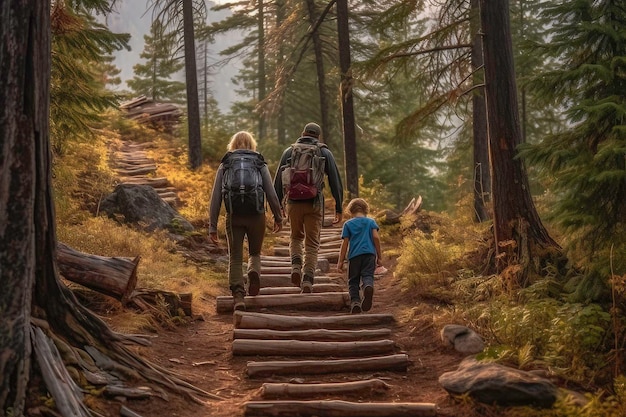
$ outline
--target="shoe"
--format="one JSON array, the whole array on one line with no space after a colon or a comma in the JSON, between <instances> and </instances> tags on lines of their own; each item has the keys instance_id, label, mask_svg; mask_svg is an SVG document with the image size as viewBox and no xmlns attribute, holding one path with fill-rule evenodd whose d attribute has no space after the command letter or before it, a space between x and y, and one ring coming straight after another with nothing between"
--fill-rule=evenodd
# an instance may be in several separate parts
<instances>
[{"instance_id":1,"label":"shoe","mask_svg":"<svg viewBox=\"0 0 626 417\"><path fill-rule=\"evenodd\" d=\"M352 303L351 301L351 306L350 310L351 314L360 314L362 311L361 303L358 301L353 301Z\"/></svg>"},{"instance_id":2,"label":"shoe","mask_svg":"<svg viewBox=\"0 0 626 417\"><path fill-rule=\"evenodd\" d=\"M301 270L295 267L292 267L291 280L291 282L294 286L299 287L301 286Z\"/></svg>"},{"instance_id":3,"label":"shoe","mask_svg":"<svg viewBox=\"0 0 626 417\"><path fill-rule=\"evenodd\" d=\"M312 288L313 284L309 281L305 280L302 283L302 293L312 293Z\"/></svg>"},{"instance_id":4,"label":"shoe","mask_svg":"<svg viewBox=\"0 0 626 417\"><path fill-rule=\"evenodd\" d=\"M237 293L233 295L234 306L234 310L237 311L245 311L246 309L245 303L244 300L244 295L240 293Z\"/></svg>"},{"instance_id":5,"label":"shoe","mask_svg":"<svg viewBox=\"0 0 626 417\"><path fill-rule=\"evenodd\" d=\"M249 283L248 294L251 296L255 296L259 294L260 288L260 277L258 272L254 271L249 271L248 274L248 279Z\"/></svg>"},{"instance_id":6,"label":"shoe","mask_svg":"<svg viewBox=\"0 0 626 417\"><path fill-rule=\"evenodd\" d=\"M361 309L366 312L370 310L372 306L373 297L374 289L373 287L368 285L363 290L364 298L361 305Z\"/></svg>"}]
</instances>

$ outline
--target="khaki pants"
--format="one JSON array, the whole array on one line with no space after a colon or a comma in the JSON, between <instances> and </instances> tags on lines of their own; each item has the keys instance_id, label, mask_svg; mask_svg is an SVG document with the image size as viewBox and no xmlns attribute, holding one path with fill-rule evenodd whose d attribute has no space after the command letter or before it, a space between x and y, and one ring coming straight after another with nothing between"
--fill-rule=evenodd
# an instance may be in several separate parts
<instances>
[{"instance_id":1,"label":"khaki pants","mask_svg":"<svg viewBox=\"0 0 626 417\"><path fill-rule=\"evenodd\" d=\"M257 271L260 275L261 269L261 262L260 255L265 233L265 213L251 215L233 215L227 214L226 221L226 231L229 253L229 283L231 291L233 295L238 292L245 295L245 285L243 273L243 247L244 239L247 235L249 256L247 271Z\"/></svg>"},{"instance_id":2,"label":"khaki pants","mask_svg":"<svg viewBox=\"0 0 626 417\"><path fill-rule=\"evenodd\" d=\"M290 242L290 252L292 265L302 265L303 279L313 283L314 276L317 264L317 259L320 243L320 236L323 219L323 203L322 199L316 199L313 203L312 201L300 202L288 202L287 207L287 213L289 217L291 231ZM304 245L304 257L303 254L303 243Z\"/></svg>"}]
</instances>

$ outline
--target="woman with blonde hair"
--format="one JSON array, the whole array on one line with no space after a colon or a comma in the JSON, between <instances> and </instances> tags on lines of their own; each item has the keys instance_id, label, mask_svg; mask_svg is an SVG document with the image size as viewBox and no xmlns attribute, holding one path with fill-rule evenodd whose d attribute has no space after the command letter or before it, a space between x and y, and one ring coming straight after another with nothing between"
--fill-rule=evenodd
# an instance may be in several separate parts
<instances>
[{"instance_id":1,"label":"woman with blonde hair","mask_svg":"<svg viewBox=\"0 0 626 417\"><path fill-rule=\"evenodd\" d=\"M211 241L217 244L219 240L217 230L218 219L223 201L226 209L226 232L229 254L229 284L233 297L235 310L245 310L244 298L246 293L243 271L243 241L247 236L249 256L247 268L248 284L248 295L255 296L259 294L261 264L260 255L265 233L266 218L264 201L266 197L274 217L274 234L282 229L282 218L279 200L273 187L271 175L262 155L256 151L257 143L250 132L240 131L233 135L217 172L211 196L209 211L209 234Z\"/></svg>"}]
</instances>

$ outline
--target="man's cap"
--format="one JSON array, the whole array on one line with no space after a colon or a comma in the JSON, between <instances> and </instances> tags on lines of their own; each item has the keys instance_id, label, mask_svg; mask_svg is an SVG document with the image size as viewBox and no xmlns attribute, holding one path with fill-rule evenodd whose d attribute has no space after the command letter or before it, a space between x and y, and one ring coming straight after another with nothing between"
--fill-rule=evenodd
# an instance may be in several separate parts
<instances>
[{"instance_id":1,"label":"man's cap","mask_svg":"<svg viewBox=\"0 0 626 417\"><path fill-rule=\"evenodd\" d=\"M321 129L319 125L315 123L312 122L307 124L304 128L303 133L311 135L315 137L319 137L321 133Z\"/></svg>"}]
</instances>

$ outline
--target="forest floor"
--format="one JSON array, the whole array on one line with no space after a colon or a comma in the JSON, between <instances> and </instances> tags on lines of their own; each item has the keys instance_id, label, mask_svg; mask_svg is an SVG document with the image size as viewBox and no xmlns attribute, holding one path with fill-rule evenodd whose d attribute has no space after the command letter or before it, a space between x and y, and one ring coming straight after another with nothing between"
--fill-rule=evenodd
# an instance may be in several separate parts
<instances>
[{"instance_id":1,"label":"forest floor","mask_svg":"<svg viewBox=\"0 0 626 417\"><path fill-rule=\"evenodd\" d=\"M361 314L382 313L394 315L396 322L392 329L397 352L408 354L410 365L406 372L356 372L352 374L343 373L331 376L308 376L300 378L276 377L272 379L252 379L246 376L246 362L253 360L264 360L266 358L233 356L231 346L233 339L233 316L229 314L215 314L215 300L206 300L208 311L214 312L205 314L203 318L170 330L162 330L152 338L152 347L141 348L143 356L154 363L171 370L203 390L220 397L221 400L208 399L203 405L182 396L171 395L168 401L158 398L142 401L133 401L127 406L145 417L160 416L208 416L223 417L244 416L244 402L261 400L259 390L263 382L317 382L321 379L325 382L340 382L378 378L389 384L391 388L382 395L361 395L322 397L316 399L335 399L357 402L390 402L435 403L440 416L472 415L466 408L454 401L438 383L439 376L445 372L455 370L463 357L452 349L444 346L439 337L439 329L433 325L433 315L439 307L418 300L402 289L401 280L393 275L393 262L385 262L388 272L376 280L374 302L370 312ZM262 312L289 315L318 315L349 314L348 309L332 312L314 312L279 308L262 310ZM273 356L270 360L281 360L294 359Z\"/></svg>"}]
</instances>

